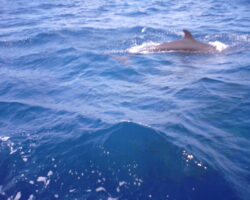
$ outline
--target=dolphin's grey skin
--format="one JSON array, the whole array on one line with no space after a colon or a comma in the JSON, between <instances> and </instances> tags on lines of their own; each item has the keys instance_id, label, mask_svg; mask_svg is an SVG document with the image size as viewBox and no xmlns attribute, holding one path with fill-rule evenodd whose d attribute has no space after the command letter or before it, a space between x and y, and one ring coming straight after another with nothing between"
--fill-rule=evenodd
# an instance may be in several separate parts
<instances>
[{"instance_id":1,"label":"dolphin's grey skin","mask_svg":"<svg viewBox=\"0 0 250 200\"><path fill-rule=\"evenodd\" d=\"M188 30L185 29L183 30L184 34L184 38L172 42L166 43L161 44L156 46L151 49L148 50L151 52L158 52L173 51L177 51L195 53L214 53L218 52L215 47L209 44L203 43L194 39L192 35Z\"/></svg>"}]
</instances>

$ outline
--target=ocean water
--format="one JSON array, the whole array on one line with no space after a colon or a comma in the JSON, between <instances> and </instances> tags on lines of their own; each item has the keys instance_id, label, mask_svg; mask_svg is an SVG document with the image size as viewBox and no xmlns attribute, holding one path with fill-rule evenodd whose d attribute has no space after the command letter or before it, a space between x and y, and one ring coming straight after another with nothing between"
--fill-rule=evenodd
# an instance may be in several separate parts
<instances>
[{"instance_id":1,"label":"ocean water","mask_svg":"<svg viewBox=\"0 0 250 200\"><path fill-rule=\"evenodd\" d=\"M171 1L107 0L63 0L0 0L0 174L0 200L49 200L53 199L74 200L248 200L250 196L250 28L250 2L246 0ZM201 41L214 44L221 52L214 54L192 54L177 52L153 53L139 53L142 47L175 40L181 38L183 28L190 30L195 38Z\"/></svg>"}]
</instances>

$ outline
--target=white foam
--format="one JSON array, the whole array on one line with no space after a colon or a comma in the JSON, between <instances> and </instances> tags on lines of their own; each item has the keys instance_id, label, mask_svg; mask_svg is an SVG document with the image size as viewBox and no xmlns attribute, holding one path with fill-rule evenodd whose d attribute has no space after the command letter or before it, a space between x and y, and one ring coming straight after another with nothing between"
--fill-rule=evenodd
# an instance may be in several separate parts
<instances>
[{"instance_id":1,"label":"white foam","mask_svg":"<svg viewBox=\"0 0 250 200\"><path fill-rule=\"evenodd\" d=\"M69 192L71 193L75 191L77 189L70 189Z\"/></svg>"},{"instance_id":2,"label":"white foam","mask_svg":"<svg viewBox=\"0 0 250 200\"><path fill-rule=\"evenodd\" d=\"M29 183L33 185L34 183L34 181L30 180Z\"/></svg>"},{"instance_id":3,"label":"white foam","mask_svg":"<svg viewBox=\"0 0 250 200\"><path fill-rule=\"evenodd\" d=\"M127 183L124 181L120 181L119 184L119 186L125 185Z\"/></svg>"},{"instance_id":4,"label":"white foam","mask_svg":"<svg viewBox=\"0 0 250 200\"><path fill-rule=\"evenodd\" d=\"M105 191L106 191L106 189L102 187L98 187L100 188L96 188L96 192Z\"/></svg>"},{"instance_id":5,"label":"white foam","mask_svg":"<svg viewBox=\"0 0 250 200\"><path fill-rule=\"evenodd\" d=\"M159 45L159 43L151 42L148 42L144 43L140 45L135 46L128 49L127 48L127 52L132 53L140 53L144 54L149 53L151 52L149 50L153 48L155 46Z\"/></svg>"},{"instance_id":6,"label":"white foam","mask_svg":"<svg viewBox=\"0 0 250 200\"><path fill-rule=\"evenodd\" d=\"M34 195L32 194L31 194L28 199L29 200L33 200L34 199Z\"/></svg>"},{"instance_id":7,"label":"white foam","mask_svg":"<svg viewBox=\"0 0 250 200\"><path fill-rule=\"evenodd\" d=\"M8 141L10 137L6 136L2 136L1 135L0 140L4 142Z\"/></svg>"},{"instance_id":8,"label":"white foam","mask_svg":"<svg viewBox=\"0 0 250 200\"><path fill-rule=\"evenodd\" d=\"M146 31L146 27L143 27L141 31L142 33Z\"/></svg>"},{"instance_id":9,"label":"white foam","mask_svg":"<svg viewBox=\"0 0 250 200\"><path fill-rule=\"evenodd\" d=\"M19 200L21 197L21 192L18 192L15 197L14 200Z\"/></svg>"},{"instance_id":10,"label":"white foam","mask_svg":"<svg viewBox=\"0 0 250 200\"><path fill-rule=\"evenodd\" d=\"M106 200L118 200L118 198L108 197L108 199Z\"/></svg>"},{"instance_id":11,"label":"white foam","mask_svg":"<svg viewBox=\"0 0 250 200\"><path fill-rule=\"evenodd\" d=\"M120 192L120 187L128 183L124 182L126 181L121 181L120 180L119 185L116 189L117 192Z\"/></svg>"},{"instance_id":12,"label":"white foam","mask_svg":"<svg viewBox=\"0 0 250 200\"><path fill-rule=\"evenodd\" d=\"M46 179L48 178L44 177L41 176L37 178L37 182L43 182L46 188L50 183L50 180L48 180Z\"/></svg>"},{"instance_id":13,"label":"white foam","mask_svg":"<svg viewBox=\"0 0 250 200\"><path fill-rule=\"evenodd\" d=\"M54 173L50 170L47 174L47 176L52 176L53 174Z\"/></svg>"},{"instance_id":14,"label":"white foam","mask_svg":"<svg viewBox=\"0 0 250 200\"><path fill-rule=\"evenodd\" d=\"M16 151L18 150L13 148L14 143L11 143L10 148L10 155L16 153L14 152L18 152Z\"/></svg>"},{"instance_id":15,"label":"white foam","mask_svg":"<svg viewBox=\"0 0 250 200\"><path fill-rule=\"evenodd\" d=\"M46 188L50 183L50 180L47 180L46 184L45 185Z\"/></svg>"},{"instance_id":16,"label":"white foam","mask_svg":"<svg viewBox=\"0 0 250 200\"><path fill-rule=\"evenodd\" d=\"M37 178L37 182L44 182L45 185L46 183L46 179L47 181L46 177L43 177L41 176Z\"/></svg>"},{"instance_id":17,"label":"white foam","mask_svg":"<svg viewBox=\"0 0 250 200\"><path fill-rule=\"evenodd\" d=\"M226 49L227 47L228 49L228 45L225 44L219 41L215 41L213 42L209 42L209 44L210 44L216 48L217 50L221 52L222 51Z\"/></svg>"},{"instance_id":18,"label":"white foam","mask_svg":"<svg viewBox=\"0 0 250 200\"><path fill-rule=\"evenodd\" d=\"M1 184L0 186L0 194L5 195L6 195L4 191L2 190L3 186Z\"/></svg>"}]
</instances>

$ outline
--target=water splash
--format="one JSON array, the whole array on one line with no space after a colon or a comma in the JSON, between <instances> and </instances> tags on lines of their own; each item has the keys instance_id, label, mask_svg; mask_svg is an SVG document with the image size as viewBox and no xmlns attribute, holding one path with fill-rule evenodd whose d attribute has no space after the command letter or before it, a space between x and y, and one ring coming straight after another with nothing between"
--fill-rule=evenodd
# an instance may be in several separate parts
<instances>
[{"instance_id":1,"label":"water splash","mask_svg":"<svg viewBox=\"0 0 250 200\"><path fill-rule=\"evenodd\" d=\"M213 42L209 42L209 44L213 46L220 52L228 48L228 45L225 44L219 41L215 41Z\"/></svg>"},{"instance_id":2,"label":"water splash","mask_svg":"<svg viewBox=\"0 0 250 200\"><path fill-rule=\"evenodd\" d=\"M156 46L160 44L155 42L149 41L151 42L146 42L140 45L134 46L128 49L127 52L135 54L138 53L145 54L150 53L149 49L151 49Z\"/></svg>"}]
</instances>

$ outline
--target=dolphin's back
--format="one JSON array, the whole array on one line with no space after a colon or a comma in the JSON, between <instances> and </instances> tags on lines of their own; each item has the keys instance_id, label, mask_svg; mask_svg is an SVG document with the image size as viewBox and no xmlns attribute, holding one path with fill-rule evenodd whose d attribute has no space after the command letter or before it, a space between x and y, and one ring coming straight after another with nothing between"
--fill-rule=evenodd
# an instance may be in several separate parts
<instances>
[{"instance_id":1,"label":"dolphin's back","mask_svg":"<svg viewBox=\"0 0 250 200\"><path fill-rule=\"evenodd\" d=\"M162 44L154 47L151 51L157 52L166 51L177 51L194 52L201 52L206 53L215 52L216 50L216 48L209 44L203 43L194 39L190 32L186 30L183 30L184 34L185 34L183 39L178 40L171 42Z\"/></svg>"}]
</instances>

